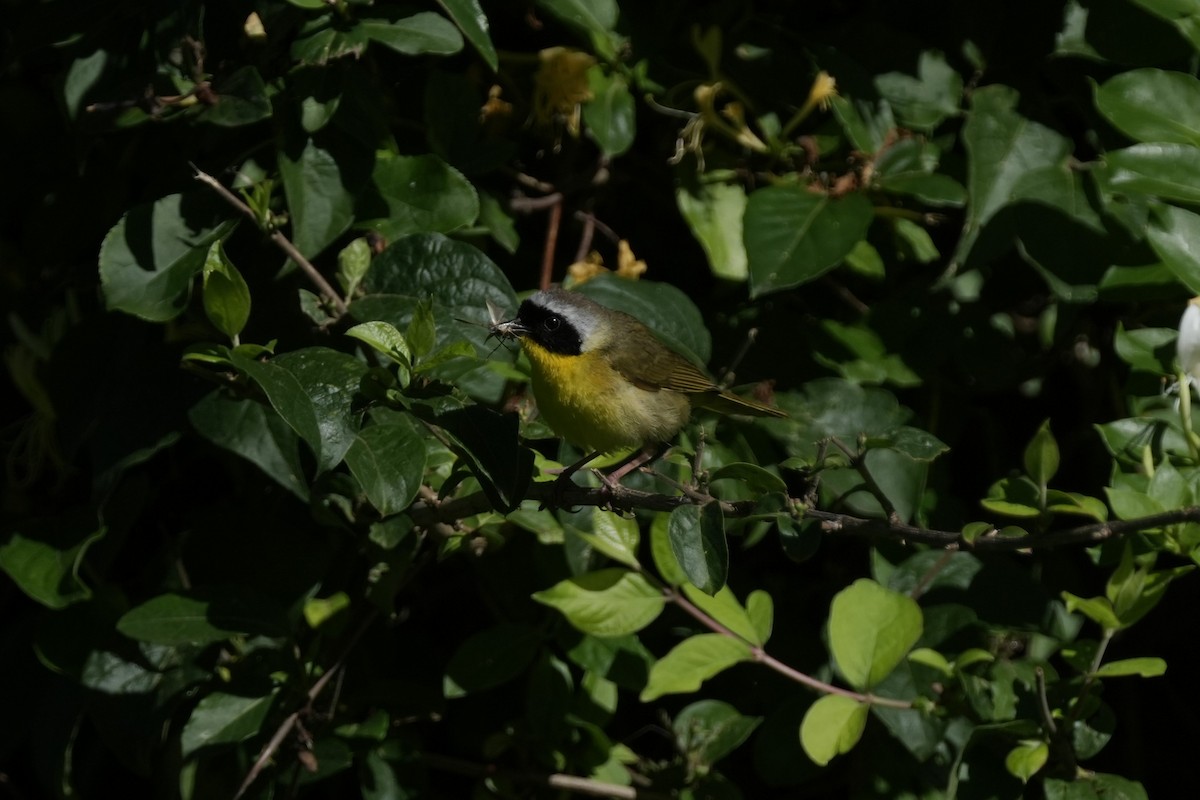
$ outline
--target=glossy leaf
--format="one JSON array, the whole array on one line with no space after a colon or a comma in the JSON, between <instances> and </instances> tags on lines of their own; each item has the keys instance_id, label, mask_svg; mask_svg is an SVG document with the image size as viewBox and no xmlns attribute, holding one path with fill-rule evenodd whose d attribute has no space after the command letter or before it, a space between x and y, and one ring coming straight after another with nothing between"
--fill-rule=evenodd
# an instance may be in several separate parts
<instances>
[{"instance_id":1,"label":"glossy leaf","mask_svg":"<svg viewBox=\"0 0 1200 800\"><path fill-rule=\"evenodd\" d=\"M261 696L242 696L218 691L203 697L193 710L181 733L180 742L181 755L186 757L203 747L238 743L257 734L265 721L275 698L274 692Z\"/></svg>"},{"instance_id":2,"label":"glossy leaf","mask_svg":"<svg viewBox=\"0 0 1200 800\"><path fill-rule=\"evenodd\" d=\"M749 737L762 721L762 717L742 716L733 705L720 701L708 699L698 701L687 706L676 715L672 725L679 748L687 757L689 762L704 770L734 751Z\"/></svg>"},{"instance_id":3,"label":"glossy leaf","mask_svg":"<svg viewBox=\"0 0 1200 800\"><path fill-rule=\"evenodd\" d=\"M1138 141L1200 145L1200 80L1189 74L1149 68L1131 70L1117 74L1095 89L1095 105L1108 120L1125 134Z\"/></svg>"},{"instance_id":4,"label":"glossy leaf","mask_svg":"<svg viewBox=\"0 0 1200 800\"><path fill-rule=\"evenodd\" d=\"M424 11L408 14L389 8L390 14L385 18L365 18L359 22L359 26L366 37L404 55L451 55L460 51L463 45L462 35L456 27L444 17L434 12Z\"/></svg>"},{"instance_id":5,"label":"glossy leaf","mask_svg":"<svg viewBox=\"0 0 1200 800\"><path fill-rule=\"evenodd\" d=\"M865 704L850 698L838 695L826 695L819 698L805 713L799 732L801 744L805 752L813 762L821 766L828 764L835 756L849 752L860 740L866 724L869 707Z\"/></svg>"},{"instance_id":6,"label":"glossy leaf","mask_svg":"<svg viewBox=\"0 0 1200 800\"><path fill-rule=\"evenodd\" d=\"M1131 676L1137 676L1145 678L1161 676L1167 671L1167 664L1165 660L1155 657L1140 657L1108 662L1103 664L1095 673L1096 677L1105 678Z\"/></svg>"},{"instance_id":7,"label":"glossy leaf","mask_svg":"<svg viewBox=\"0 0 1200 800\"><path fill-rule=\"evenodd\" d=\"M369 171L368 155L355 144L340 136L329 136L318 139L310 137L289 136L280 150L279 168L291 222L291 241L306 258L313 258L349 228L354 219L355 195L366 182Z\"/></svg>"},{"instance_id":8,"label":"glossy leaf","mask_svg":"<svg viewBox=\"0 0 1200 800\"><path fill-rule=\"evenodd\" d=\"M797 186L776 186L758 190L750 195L745 210L743 231L752 296L804 284L838 265L865 236L872 217L871 203L864 195L854 194L838 199Z\"/></svg>"},{"instance_id":9,"label":"glossy leaf","mask_svg":"<svg viewBox=\"0 0 1200 800\"><path fill-rule=\"evenodd\" d=\"M716 594L726 583L729 556L722 514L718 502L709 502L702 506L688 504L676 507L671 513L668 529L672 551L691 583L710 595Z\"/></svg>"},{"instance_id":10,"label":"glossy leaf","mask_svg":"<svg viewBox=\"0 0 1200 800\"><path fill-rule=\"evenodd\" d=\"M868 690L887 677L904 658L921 636L923 626L921 610L911 598L889 590L868 579L859 579L835 596L830 609L829 626L829 645L838 668L852 686L862 691Z\"/></svg>"},{"instance_id":11,"label":"glossy leaf","mask_svg":"<svg viewBox=\"0 0 1200 800\"><path fill-rule=\"evenodd\" d=\"M421 486L426 463L426 455L423 436L408 415L393 412L382 415L356 433L344 456L347 465L362 487L372 505L383 517L403 511L412 502Z\"/></svg>"},{"instance_id":12,"label":"glossy leaf","mask_svg":"<svg viewBox=\"0 0 1200 800\"><path fill-rule=\"evenodd\" d=\"M1190 203L1200 202L1200 190L1196 184L1200 179L1200 147L1190 144L1168 144L1152 143L1135 145L1107 153L1105 157L1107 186L1116 191L1153 195L1164 199Z\"/></svg>"},{"instance_id":13,"label":"glossy leaf","mask_svg":"<svg viewBox=\"0 0 1200 800\"><path fill-rule=\"evenodd\" d=\"M446 12L483 58L490 68L495 72L498 67L498 57L490 36L488 20L477 0L438 0L439 4Z\"/></svg>"},{"instance_id":14,"label":"glossy leaf","mask_svg":"<svg viewBox=\"0 0 1200 800\"><path fill-rule=\"evenodd\" d=\"M1168 205L1159 205L1154 207L1151 223L1146 231L1147 239L1158 256L1177 278L1193 292L1200 293L1200 215L1176 206Z\"/></svg>"},{"instance_id":15,"label":"glossy leaf","mask_svg":"<svg viewBox=\"0 0 1200 800\"><path fill-rule=\"evenodd\" d=\"M597 509L592 514L592 530L578 533L581 537L600 552L620 563L633 568L638 568L637 550L640 540L640 531L636 520L627 518L615 512Z\"/></svg>"},{"instance_id":16,"label":"glossy leaf","mask_svg":"<svg viewBox=\"0 0 1200 800\"><path fill-rule=\"evenodd\" d=\"M1049 482L1058 471L1060 457L1059 448L1051 432L1048 419L1039 428L1027 446L1024 455L1024 462L1025 470L1035 483L1043 485Z\"/></svg>"},{"instance_id":17,"label":"glossy leaf","mask_svg":"<svg viewBox=\"0 0 1200 800\"><path fill-rule=\"evenodd\" d=\"M1029 740L1022 742L1008 753L1005 759L1005 766L1010 773L1027 783L1045 764L1049 757L1049 747L1045 742L1038 740Z\"/></svg>"},{"instance_id":18,"label":"glossy leaf","mask_svg":"<svg viewBox=\"0 0 1200 800\"><path fill-rule=\"evenodd\" d=\"M687 599L705 614L715 620L738 636L751 644L760 646L766 642L759 634L759 629L754 623L748 613L731 590L726 586L714 595L710 595L689 584L684 584L682 588Z\"/></svg>"}]
</instances>

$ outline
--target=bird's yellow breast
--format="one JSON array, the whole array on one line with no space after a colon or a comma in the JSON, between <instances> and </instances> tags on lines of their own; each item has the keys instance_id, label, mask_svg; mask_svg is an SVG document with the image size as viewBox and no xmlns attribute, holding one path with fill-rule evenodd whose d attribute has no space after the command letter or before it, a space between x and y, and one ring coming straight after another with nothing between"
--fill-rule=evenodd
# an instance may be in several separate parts
<instances>
[{"instance_id":1,"label":"bird's yellow breast","mask_svg":"<svg viewBox=\"0 0 1200 800\"><path fill-rule=\"evenodd\" d=\"M671 439L686 422L690 414L691 403L684 394L668 390L649 391L636 386L611 367L602 352L589 351L576 355L565 355L552 352L526 337L521 343L532 365L533 391L541 415L554 430L569 441L590 451L607 452Z\"/></svg>"}]
</instances>

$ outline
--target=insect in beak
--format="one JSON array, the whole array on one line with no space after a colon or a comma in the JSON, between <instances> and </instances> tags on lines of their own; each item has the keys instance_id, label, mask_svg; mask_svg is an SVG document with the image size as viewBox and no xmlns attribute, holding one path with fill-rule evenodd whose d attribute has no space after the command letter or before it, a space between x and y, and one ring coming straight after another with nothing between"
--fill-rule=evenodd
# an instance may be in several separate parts
<instances>
[{"instance_id":1,"label":"insect in beak","mask_svg":"<svg viewBox=\"0 0 1200 800\"><path fill-rule=\"evenodd\" d=\"M494 337L503 340L512 340L525 332L524 328L517 319L504 320L502 310L490 301L487 301L490 322L488 335L485 341Z\"/></svg>"}]
</instances>

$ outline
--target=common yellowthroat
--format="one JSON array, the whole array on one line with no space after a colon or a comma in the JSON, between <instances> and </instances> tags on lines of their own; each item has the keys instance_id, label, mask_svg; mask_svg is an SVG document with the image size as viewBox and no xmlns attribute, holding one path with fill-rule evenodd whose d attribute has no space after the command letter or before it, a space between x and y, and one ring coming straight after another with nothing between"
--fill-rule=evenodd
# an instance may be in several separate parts
<instances>
[{"instance_id":1,"label":"common yellowthroat","mask_svg":"<svg viewBox=\"0 0 1200 800\"><path fill-rule=\"evenodd\" d=\"M785 412L722 389L698 367L660 341L643 323L627 313L604 306L577 292L554 288L537 292L522 303L514 319L492 325L492 335L519 339L532 367L532 388L541 416L559 435L588 451L589 455L565 471L564 478L599 455L628 448L643 448L671 440L688 420L694 405L726 413L784 417ZM628 465L609 477L616 481L633 467ZM641 464L650 457L643 449Z\"/></svg>"}]
</instances>

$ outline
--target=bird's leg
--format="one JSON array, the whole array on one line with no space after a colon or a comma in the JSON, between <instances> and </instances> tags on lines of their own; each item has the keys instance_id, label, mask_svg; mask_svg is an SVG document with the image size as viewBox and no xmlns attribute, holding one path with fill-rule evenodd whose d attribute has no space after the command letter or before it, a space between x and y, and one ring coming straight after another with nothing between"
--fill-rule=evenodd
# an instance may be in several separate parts
<instances>
[{"instance_id":1,"label":"bird's leg","mask_svg":"<svg viewBox=\"0 0 1200 800\"><path fill-rule=\"evenodd\" d=\"M620 480L629 473L656 459L660 455L662 450L661 446L656 445L644 447L632 455L608 474L597 472L601 480L610 491L615 491L619 486Z\"/></svg>"}]
</instances>

